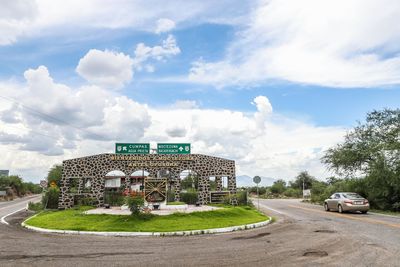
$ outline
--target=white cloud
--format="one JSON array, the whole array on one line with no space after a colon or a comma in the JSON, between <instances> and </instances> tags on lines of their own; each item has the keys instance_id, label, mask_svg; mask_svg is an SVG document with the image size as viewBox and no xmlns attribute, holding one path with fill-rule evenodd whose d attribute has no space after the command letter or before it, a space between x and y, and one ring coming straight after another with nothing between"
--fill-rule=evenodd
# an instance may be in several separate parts
<instances>
[{"instance_id":1,"label":"white cloud","mask_svg":"<svg viewBox=\"0 0 400 267\"><path fill-rule=\"evenodd\" d=\"M142 137L146 128L150 123L150 118L147 107L123 96L117 95L95 86L85 86L78 88L71 88L66 85L54 82L45 66L41 66L36 69L29 69L24 73L26 84L17 85L5 84L0 84L0 93L8 98L13 105L9 105L5 108L0 110L1 127L0 136L0 142L8 144L17 144L19 149L23 151L34 151L46 155L64 155L66 151L73 149L84 140L106 141L125 140ZM10 92L9 87L15 89Z\"/></svg>"},{"instance_id":2,"label":"white cloud","mask_svg":"<svg viewBox=\"0 0 400 267\"><path fill-rule=\"evenodd\" d=\"M175 28L175 22L169 19L163 18L162 18L158 20L157 23L155 31L155 33L159 34L164 32L168 32Z\"/></svg>"},{"instance_id":3,"label":"white cloud","mask_svg":"<svg viewBox=\"0 0 400 267\"><path fill-rule=\"evenodd\" d=\"M222 0L217 2L213 0L194 1L171 0L166 4L162 4L157 0L140 1L122 0L109 1L105 0L71 0L67 1L55 0L38 0L34 1L22 0L14 0L12 1L2 1L2 7L0 11L0 45L11 44L17 41L19 37L27 36L32 37L47 35L59 36L59 32L70 38L81 38L82 31L89 32L101 29L131 29L150 32L155 32L154 23L161 18L167 18L176 23L187 27L198 24L205 23L238 24L242 21L247 19L246 12L251 8L250 4L240 0ZM161 20L162 27L166 30L167 24Z\"/></svg>"},{"instance_id":4,"label":"white cloud","mask_svg":"<svg viewBox=\"0 0 400 267\"><path fill-rule=\"evenodd\" d=\"M180 54L181 51L177 44L175 37L172 35L168 35L167 39L163 40L162 45L159 45L151 47L147 46L143 43L139 43L136 47L135 52L134 63L134 67L139 70L141 70L143 66L144 62L151 60L163 61L167 58ZM155 69L150 69L153 71Z\"/></svg>"},{"instance_id":5,"label":"white cloud","mask_svg":"<svg viewBox=\"0 0 400 267\"><path fill-rule=\"evenodd\" d=\"M84 57L80 59L79 63L76 69L77 73L91 83L108 88L117 89L121 88L124 84L128 83L132 80L133 74L132 65L133 67L133 59L128 55L107 50L103 51L95 49L91 49Z\"/></svg>"},{"instance_id":6,"label":"white cloud","mask_svg":"<svg viewBox=\"0 0 400 267\"><path fill-rule=\"evenodd\" d=\"M35 1L17 0L12 1L2 1L0 11L0 45L8 45L15 42L19 36L24 34L27 32L26 30L34 20L38 13L37 7Z\"/></svg>"},{"instance_id":7,"label":"white cloud","mask_svg":"<svg viewBox=\"0 0 400 267\"><path fill-rule=\"evenodd\" d=\"M177 100L172 106L173 109L194 109L199 108L199 106L195 100Z\"/></svg>"},{"instance_id":8,"label":"white cloud","mask_svg":"<svg viewBox=\"0 0 400 267\"><path fill-rule=\"evenodd\" d=\"M282 2L278 0L260 1L259 7L254 9L253 13L249 15L251 21L243 31L237 33L237 39L228 47L225 59L214 62L205 62L201 60L193 63L189 76L190 81L202 83L210 83L220 87L232 85L244 85L276 79L286 80L292 82L338 87L365 87L382 86L400 83L400 25L397 21L400 14L400 3L395 0L344 1L344 0L330 2L315 0Z\"/></svg>"}]
</instances>

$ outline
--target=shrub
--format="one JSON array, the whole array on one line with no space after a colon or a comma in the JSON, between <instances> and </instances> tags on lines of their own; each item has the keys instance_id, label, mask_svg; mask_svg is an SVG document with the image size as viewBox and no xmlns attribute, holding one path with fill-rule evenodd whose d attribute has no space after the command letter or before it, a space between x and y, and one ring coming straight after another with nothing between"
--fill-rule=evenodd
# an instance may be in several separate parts
<instances>
[{"instance_id":1,"label":"shrub","mask_svg":"<svg viewBox=\"0 0 400 267\"><path fill-rule=\"evenodd\" d=\"M45 209L57 209L58 207L59 196L60 192L58 188L49 188L42 198L42 204Z\"/></svg>"},{"instance_id":2,"label":"shrub","mask_svg":"<svg viewBox=\"0 0 400 267\"><path fill-rule=\"evenodd\" d=\"M167 197L167 202L174 202L175 200L175 191L173 190L168 190L167 194L168 198Z\"/></svg>"},{"instance_id":3,"label":"shrub","mask_svg":"<svg viewBox=\"0 0 400 267\"><path fill-rule=\"evenodd\" d=\"M185 203L188 204L194 205L198 201L197 192L185 192L180 194L180 200Z\"/></svg>"},{"instance_id":4,"label":"shrub","mask_svg":"<svg viewBox=\"0 0 400 267\"><path fill-rule=\"evenodd\" d=\"M36 203L30 202L28 204L28 210L34 211L37 212L43 210L43 206L41 202Z\"/></svg>"},{"instance_id":5,"label":"shrub","mask_svg":"<svg viewBox=\"0 0 400 267\"><path fill-rule=\"evenodd\" d=\"M144 200L143 197L138 196L134 197L128 196L125 200L130 210L132 215L139 215L141 212L141 208L142 208L144 204Z\"/></svg>"},{"instance_id":6,"label":"shrub","mask_svg":"<svg viewBox=\"0 0 400 267\"><path fill-rule=\"evenodd\" d=\"M77 204L80 206L93 206L97 205L98 202L96 198L92 197L82 197L78 199Z\"/></svg>"},{"instance_id":7,"label":"shrub","mask_svg":"<svg viewBox=\"0 0 400 267\"><path fill-rule=\"evenodd\" d=\"M284 192L283 194L287 197L298 198L302 196L301 191L302 190L291 188L287 188Z\"/></svg>"},{"instance_id":8,"label":"shrub","mask_svg":"<svg viewBox=\"0 0 400 267\"><path fill-rule=\"evenodd\" d=\"M105 193L105 203L110 205L111 206L122 206L125 202L125 198L122 194L121 192L117 192L109 191Z\"/></svg>"}]
</instances>

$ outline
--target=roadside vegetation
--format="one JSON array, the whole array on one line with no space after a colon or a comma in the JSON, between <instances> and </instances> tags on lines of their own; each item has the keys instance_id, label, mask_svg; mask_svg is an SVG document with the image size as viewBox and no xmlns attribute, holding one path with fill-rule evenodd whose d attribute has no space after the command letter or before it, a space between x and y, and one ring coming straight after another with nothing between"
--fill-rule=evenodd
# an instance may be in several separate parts
<instances>
[{"instance_id":1,"label":"roadside vegetation","mask_svg":"<svg viewBox=\"0 0 400 267\"><path fill-rule=\"evenodd\" d=\"M302 197L303 181L304 189L311 189L311 197L309 201L316 203L321 203L335 192L356 192L369 200L372 209L391 212L391 214L399 214L400 210L400 109L386 109L379 111L374 111L367 114L365 122L360 123L346 134L343 142L327 150L321 161L337 176L329 177L322 181L312 176L305 171L300 173L295 179L288 184L282 180L276 181L271 187L259 188L261 197L268 198L277 198ZM254 194L257 188L253 187L248 190Z\"/></svg>"},{"instance_id":2,"label":"roadside vegetation","mask_svg":"<svg viewBox=\"0 0 400 267\"><path fill-rule=\"evenodd\" d=\"M42 190L40 186L31 182L24 182L22 178L21 177L16 175L11 175L13 176L0 176L0 191L5 191L7 195L0 197L0 199L8 200L12 200L18 197L21 197L32 194L36 194L41 193Z\"/></svg>"},{"instance_id":3,"label":"roadside vegetation","mask_svg":"<svg viewBox=\"0 0 400 267\"><path fill-rule=\"evenodd\" d=\"M26 222L28 225L50 229L56 229L84 231L120 231L124 232L128 231L135 232L168 232L172 231L201 230L225 227L255 223L267 220L269 218L251 207L245 206L233 207L224 205L222 209L212 211L188 213L176 213L164 216L153 215L141 216L113 215L107 215L103 214L99 215L85 214L85 212L93 207L82 207L61 211L45 211L30 219Z\"/></svg>"}]
</instances>

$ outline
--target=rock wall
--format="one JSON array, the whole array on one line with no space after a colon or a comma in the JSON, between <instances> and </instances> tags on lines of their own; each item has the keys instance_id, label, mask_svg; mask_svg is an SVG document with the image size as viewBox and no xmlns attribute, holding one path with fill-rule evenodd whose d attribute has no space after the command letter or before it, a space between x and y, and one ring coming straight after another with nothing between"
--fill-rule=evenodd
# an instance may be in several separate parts
<instances>
[{"instance_id":1,"label":"rock wall","mask_svg":"<svg viewBox=\"0 0 400 267\"><path fill-rule=\"evenodd\" d=\"M221 177L227 177L228 181L228 189L232 195L236 193L235 161L231 160L199 154L183 155L161 155L157 154L141 155L101 154L91 156L67 160L63 161L63 170L61 184L61 192L59 202L59 209L71 208L74 204L74 198L77 193L81 196L94 198L98 207L104 205L105 177L108 172L117 170L122 172L129 176L136 171L141 170L147 171L151 177L156 177L159 170L168 170L175 187L175 200L179 201L180 186L181 182L179 176L182 171L189 170L193 171L199 176L198 193L198 199L201 204L208 204L210 197L210 190L209 177L215 177L218 185L217 191L222 191ZM71 179L78 179L78 188L77 192L71 192ZM83 192L84 184L90 180L90 192ZM126 183L125 186L129 187L129 179L125 179ZM234 199L232 204L236 204Z\"/></svg>"}]
</instances>

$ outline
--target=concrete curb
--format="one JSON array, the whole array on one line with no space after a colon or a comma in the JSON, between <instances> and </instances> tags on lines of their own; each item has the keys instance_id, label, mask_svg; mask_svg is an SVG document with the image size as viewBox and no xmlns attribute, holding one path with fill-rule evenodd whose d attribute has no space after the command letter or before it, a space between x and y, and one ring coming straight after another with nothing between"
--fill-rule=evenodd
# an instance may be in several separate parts
<instances>
[{"instance_id":1,"label":"concrete curb","mask_svg":"<svg viewBox=\"0 0 400 267\"><path fill-rule=\"evenodd\" d=\"M28 229L39 232L48 233L68 234L83 235L113 236L185 236L207 234L224 233L242 230L251 229L262 227L267 225L271 222L272 218L271 217L267 220L262 222L244 225L236 226L221 228L208 229L200 230L182 231L170 232L102 232L84 231L62 230L55 230L42 228L31 226L26 224L26 221L36 216L36 214L21 223L22 226Z\"/></svg>"}]
</instances>

